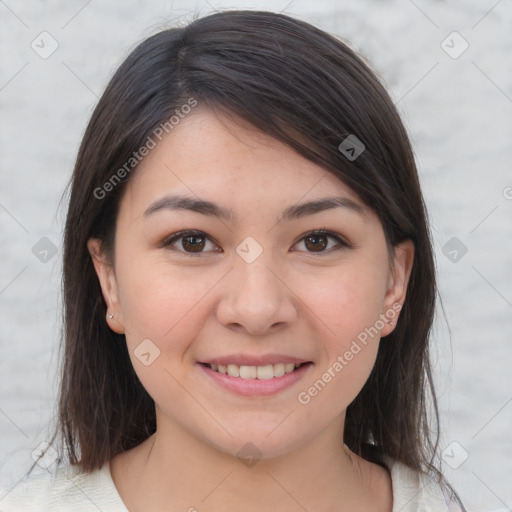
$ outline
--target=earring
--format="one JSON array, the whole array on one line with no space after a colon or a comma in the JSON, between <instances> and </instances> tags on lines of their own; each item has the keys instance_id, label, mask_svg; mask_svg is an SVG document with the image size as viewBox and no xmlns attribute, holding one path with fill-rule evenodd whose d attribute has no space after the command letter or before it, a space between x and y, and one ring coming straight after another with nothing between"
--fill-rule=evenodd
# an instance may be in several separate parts
<instances>
[{"instance_id":1,"label":"earring","mask_svg":"<svg viewBox=\"0 0 512 512\"><path fill-rule=\"evenodd\" d=\"M394 326L394 323L390 321L389 320L389 325L392 326Z\"/></svg>"},{"instance_id":2,"label":"earring","mask_svg":"<svg viewBox=\"0 0 512 512\"><path fill-rule=\"evenodd\" d=\"M113 319L114 315L112 314L111 313L108 317L109 319Z\"/></svg>"}]
</instances>

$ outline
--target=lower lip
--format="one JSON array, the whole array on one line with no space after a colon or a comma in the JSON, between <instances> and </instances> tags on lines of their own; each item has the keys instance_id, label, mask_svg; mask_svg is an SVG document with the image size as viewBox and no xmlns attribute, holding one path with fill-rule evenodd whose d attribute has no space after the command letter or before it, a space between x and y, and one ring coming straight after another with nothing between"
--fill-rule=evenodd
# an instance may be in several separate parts
<instances>
[{"instance_id":1,"label":"lower lip","mask_svg":"<svg viewBox=\"0 0 512 512\"><path fill-rule=\"evenodd\" d=\"M218 384L222 387L237 394L245 396L267 396L276 394L298 382L305 374L313 363L306 363L294 371L286 374L280 377L275 377L271 379L246 379L238 377L234 377L214 371L206 365L198 364L206 374Z\"/></svg>"}]
</instances>

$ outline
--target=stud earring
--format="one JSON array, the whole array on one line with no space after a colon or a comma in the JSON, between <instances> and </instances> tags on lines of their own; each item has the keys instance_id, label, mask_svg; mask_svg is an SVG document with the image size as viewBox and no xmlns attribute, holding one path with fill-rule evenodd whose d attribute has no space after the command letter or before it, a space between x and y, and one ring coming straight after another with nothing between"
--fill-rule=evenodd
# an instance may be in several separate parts
<instances>
[{"instance_id":1,"label":"stud earring","mask_svg":"<svg viewBox=\"0 0 512 512\"><path fill-rule=\"evenodd\" d=\"M113 319L114 315L112 314L111 313L108 317L109 319Z\"/></svg>"}]
</instances>

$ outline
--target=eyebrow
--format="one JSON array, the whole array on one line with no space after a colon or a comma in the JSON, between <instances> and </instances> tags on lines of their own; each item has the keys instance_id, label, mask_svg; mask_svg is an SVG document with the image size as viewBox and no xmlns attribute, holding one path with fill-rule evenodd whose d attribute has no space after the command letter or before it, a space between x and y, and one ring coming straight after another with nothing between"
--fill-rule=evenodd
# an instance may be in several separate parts
<instances>
[{"instance_id":1,"label":"eyebrow","mask_svg":"<svg viewBox=\"0 0 512 512\"><path fill-rule=\"evenodd\" d=\"M200 199L196 199L185 196L177 195L170 195L157 200L150 205L144 213L144 217L148 217L157 212L164 210L187 210L232 222L235 218L234 212L230 209L222 207L212 202ZM289 221L300 218L327 210L337 208L345 208L365 218L366 212L365 207L346 197L327 197L300 204L296 204L287 208L282 212L280 220Z\"/></svg>"}]
</instances>

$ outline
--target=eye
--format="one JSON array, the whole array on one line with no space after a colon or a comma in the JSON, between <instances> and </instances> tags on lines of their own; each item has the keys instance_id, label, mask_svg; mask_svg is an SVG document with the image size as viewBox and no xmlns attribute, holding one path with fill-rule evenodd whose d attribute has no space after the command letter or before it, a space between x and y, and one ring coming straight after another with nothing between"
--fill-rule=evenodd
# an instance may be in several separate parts
<instances>
[{"instance_id":1,"label":"eye","mask_svg":"<svg viewBox=\"0 0 512 512\"><path fill-rule=\"evenodd\" d=\"M204 232L195 230L179 231L170 237L162 243L162 247L167 247L191 255L200 254L204 252L209 252L204 250L209 241L213 247L213 252L219 252L216 248L216 246ZM312 231L306 234L294 245L304 242L307 252L320 253L331 252L338 249L352 247L349 243L341 237L335 233L325 229ZM328 251L325 250L329 245L328 239L333 239L336 243L334 247L330 246ZM177 243L181 240L181 243Z\"/></svg>"},{"instance_id":2,"label":"eye","mask_svg":"<svg viewBox=\"0 0 512 512\"><path fill-rule=\"evenodd\" d=\"M215 247L208 236L204 232L192 230L181 231L173 235L162 243L163 248L164 247L172 246L181 239L180 248L176 247L175 250L182 251L190 255L203 253L208 240Z\"/></svg>"},{"instance_id":3,"label":"eye","mask_svg":"<svg viewBox=\"0 0 512 512\"><path fill-rule=\"evenodd\" d=\"M343 248L349 248L350 244L334 232L323 229L310 232L303 236L298 242L303 243L309 252L320 253L332 252L332 250L337 250ZM325 250L329 245L328 239L333 239L336 243L333 248L332 245L327 251Z\"/></svg>"}]
</instances>

